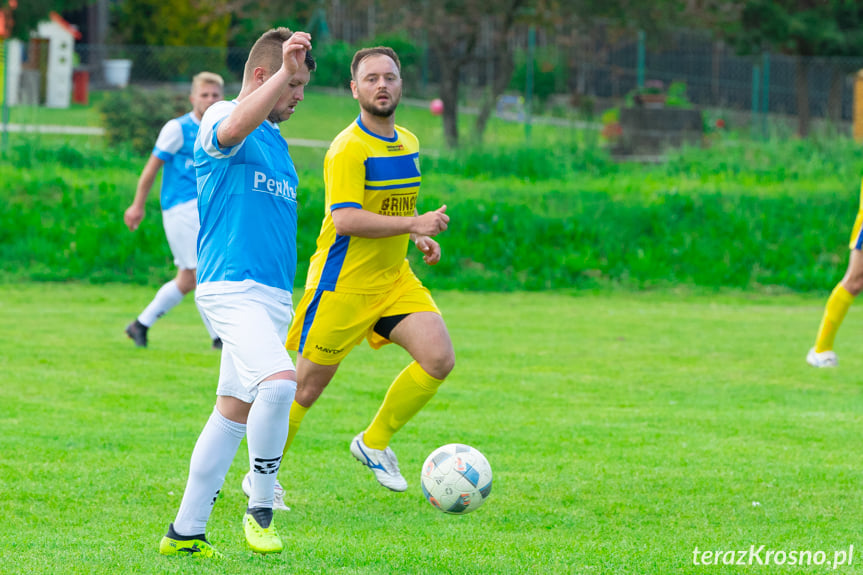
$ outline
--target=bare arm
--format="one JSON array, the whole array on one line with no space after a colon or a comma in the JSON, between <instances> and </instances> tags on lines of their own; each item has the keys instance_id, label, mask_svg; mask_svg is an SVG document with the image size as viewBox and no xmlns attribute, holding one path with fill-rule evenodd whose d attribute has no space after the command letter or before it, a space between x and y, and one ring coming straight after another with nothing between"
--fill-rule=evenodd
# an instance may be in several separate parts
<instances>
[{"instance_id":1,"label":"bare arm","mask_svg":"<svg viewBox=\"0 0 863 575\"><path fill-rule=\"evenodd\" d=\"M282 46L283 63L280 69L267 79L263 68L256 68L252 82L260 82L260 86L239 100L237 106L219 126L217 132L217 139L220 146L231 147L240 143L266 119L299 69L304 64L306 52L311 49L310 35L304 32L295 32Z\"/></svg>"},{"instance_id":2,"label":"bare arm","mask_svg":"<svg viewBox=\"0 0 863 575\"><path fill-rule=\"evenodd\" d=\"M165 162L152 154L148 160L138 180L135 196L131 205L127 209L124 214L124 221L131 231L136 231L145 214L145 204L156 177Z\"/></svg>"},{"instance_id":3,"label":"bare arm","mask_svg":"<svg viewBox=\"0 0 863 575\"><path fill-rule=\"evenodd\" d=\"M405 234L411 234L412 240L417 236L427 236L432 237L447 229L449 218L445 213L446 205L438 209L418 216L390 216L378 214L359 208L347 207L336 209L331 214L336 231L339 235L369 238L382 238Z\"/></svg>"}]
</instances>

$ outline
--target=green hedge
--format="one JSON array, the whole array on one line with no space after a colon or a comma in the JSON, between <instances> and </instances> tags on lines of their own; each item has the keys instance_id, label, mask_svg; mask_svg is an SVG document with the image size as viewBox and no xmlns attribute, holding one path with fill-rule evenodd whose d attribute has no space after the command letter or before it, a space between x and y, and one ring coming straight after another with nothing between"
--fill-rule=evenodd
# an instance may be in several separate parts
<instances>
[{"instance_id":1,"label":"green hedge","mask_svg":"<svg viewBox=\"0 0 863 575\"><path fill-rule=\"evenodd\" d=\"M470 179L456 173L437 173L447 162L441 159L424 167L425 178L419 207L422 212L446 203L452 220L450 229L440 237L444 252L443 262L431 269L412 254L417 272L431 287L473 290L528 290L615 285L637 288L683 284L715 288L755 288L777 286L801 291L829 289L841 276L847 260L847 238L856 209L856 181L841 190L765 194L756 192L682 194L674 191L627 193L611 186L607 192L587 188L584 178L573 184L563 180ZM117 149L110 156L98 150L74 149L64 145L51 151L22 145L0 164L0 190L4 204L0 219L0 280L30 280L159 283L175 273L160 221L158 201L151 197L145 222L135 234L127 231L121 216L131 200L143 160ZM301 173L301 196L298 285L302 283L323 212L323 185L319 171Z\"/></svg>"},{"instance_id":2,"label":"green hedge","mask_svg":"<svg viewBox=\"0 0 863 575\"><path fill-rule=\"evenodd\" d=\"M694 197L665 192L648 200L636 199L624 202L602 192L576 192L566 195L567 212L557 216L535 214L521 206L488 201L459 204L449 201L452 226L443 238L446 256L433 272L417 265L418 272L433 286L460 289L501 290L593 287L614 284L640 289L681 284L715 288L728 287L745 289L778 286L800 291L821 290L831 286L840 278L847 260L846 240L854 215L854 201L847 196L773 197L706 195ZM436 203L425 201L425 209L436 207Z\"/></svg>"},{"instance_id":3,"label":"green hedge","mask_svg":"<svg viewBox=\"0 0 863 575\"><path fill-rule=\"evenodd\" d=\"M138 155L148 156L163 126L171 119L189 112L189 94L162 89L158 90L147 90L131 87L122 90L108 93L102 102L100 107L107 144L112 147L128 144Z\"/></svg>"}]
</instances>

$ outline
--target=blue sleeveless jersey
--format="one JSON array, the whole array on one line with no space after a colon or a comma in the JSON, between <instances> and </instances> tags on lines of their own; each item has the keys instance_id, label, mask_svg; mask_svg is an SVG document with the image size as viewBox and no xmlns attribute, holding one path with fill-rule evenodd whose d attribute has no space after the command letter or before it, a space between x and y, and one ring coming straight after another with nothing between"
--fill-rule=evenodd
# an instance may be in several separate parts
<instances>
[{"instance_id":1,"label":"blue sleeveless jersey","mask_svg":"<svg viewBox=\"0 0 863 575\"><path fill-rule=\"evenodd\" d=\"M275 124L267 121L260 125L241 143L231 148L220 148L216 136L219 124L236 106L236 102L220 102L212 106L205 114L195 147L199 215L201 224L198 240L197 280L200 285L209 282L238 282L249 280L268 286L291 292L296 271L297 197L298 177L286 143Z\"/></svg>"},{"instance_id":2,"label":"blue sleeveless jersey","mask_svg":"<svg viewBox=\"0 0 863 575\"><path fill-rule=\"evenodd\" d=\"M160 197L161 209L166 210L185 202L196 199L197 194L194 161L194 147L199 128L199 124L192 112L178 118L170 120L162 129L151 154L165 162L163 170Z\"/></svg>"}]
</instances>

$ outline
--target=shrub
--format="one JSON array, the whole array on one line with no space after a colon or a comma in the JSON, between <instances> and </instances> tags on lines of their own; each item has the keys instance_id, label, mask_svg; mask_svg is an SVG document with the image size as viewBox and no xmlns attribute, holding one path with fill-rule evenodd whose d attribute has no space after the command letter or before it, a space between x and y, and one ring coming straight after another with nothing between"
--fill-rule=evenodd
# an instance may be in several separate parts
<instances>
[{"instance_id":1,"label":"shrub","mask_svg":"<svg viewBox=\"0 0 863 575\"><path fill-rule=\"evenodd\" d=\"M547 101L552 94L565 92L567 88L566 83L566 75L567 67L560 63L561 56L556 48L545 47L536 49L533 67L533 93L540 105L544 106ZM520 50L515 53L515 69L509 87L512 90L524 93L527 85L527 51Z\"/></svg>"},{"instance_id":2,"label":"shrub","mask_svg":"<svg viewBox=\"0 0 863 575\"><path fill-rule=\"evenodd\" d=\"M109 93L102 102L100 110L108 144L112 147L120 145L129 145L136 154L143 156L150 152L163 125L169 120L185 113L189 108L188 96L184 93L173 92L165 90L155 90L151 91L132 88Z\"/></svg>"},{"instance_id":3,"label":"shrub","mask_svg":"<svg viewBox=\"0 0 863 575\"><path fill-rule=\"evenodd\" d=\"M350 44L340 41L334 41L315 47L313 54L316 62L316 70L312 76L312 81L315 86L338 87L347 88L350 84L350 66L355 50Z\"/></svg>"},{"instance_id":4,"label":"shrub","mask_svg":"<svg viewBox=\"0 0 863 575\"><path fill-rule=\"evenodd\" d=\"M362 46L386 46L391 48L398 54L401 66L403 82L406 90L411 93L416 93L420 86L422 79L422 51L411 38L402 33L379 35Z\"/></svg>"},{"instance_id":5,"label":"shrub","mask_svg":"<svg viewBox=\"0 0 863 575\"><path fill-rule=\"evenodd\" d=\"M670 84L667 91L667 98L665 104L666 107L686 108L687 109L692 108L692 103L689 101L686 93L687 87L685 83L680 81L675 81Z\"/></svg>"}]
</instances>

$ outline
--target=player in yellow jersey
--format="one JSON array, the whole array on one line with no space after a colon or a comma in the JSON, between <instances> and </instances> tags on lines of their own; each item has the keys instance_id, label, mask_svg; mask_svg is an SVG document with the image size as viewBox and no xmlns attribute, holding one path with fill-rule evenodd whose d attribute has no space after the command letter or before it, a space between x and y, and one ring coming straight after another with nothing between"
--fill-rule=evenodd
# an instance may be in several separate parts
<instances>
[{"instance_id":1,"label":"player in yellow jersey","mask_svg":"<svg viewBox=\"0 0 863 575\"><path fill-rule=\"evenodd\" d=\"M859 210L852 231L849 245L850 253L848 266L844 276L834 289L828 299L814 346L807 354L807 362L814 367L836 367L838 363L838 358L833 349L836 334L848 310L856 297L863 289L863 230L863 185L861 185L861 197Z\"/></svg>"},{"instance_id":2,"label":"player in yellow jersey","mask_svg":"<svg viewBox=\"0 0 863 575\"><path fill-rule=\"evenodd\" d=\"M424 262L434 266L441 258L440 246L432 237L447 229L446 205L418 216L415 208L420 179L417 137L395 123L394 114L403 92L399 56L391 48L377 47L360 50L353 57L351 89L360 106L360 116L333 141L325 159L326 214L311 261L304 296L299 304L287 340L288 349L297 351L298 390L291 408L288 448L307 410L313 405L353 347L366 338L375 350L392 341L405 349L414 360L394 379L372 423L351 442L350 452L373 471L379 483L395 491L406 491L407 485L389 441L431 398L454 367L455 357L448 330L431 295L415 276L405 258L410 241L424 253Z\"/></svg>"}]
</instances>

